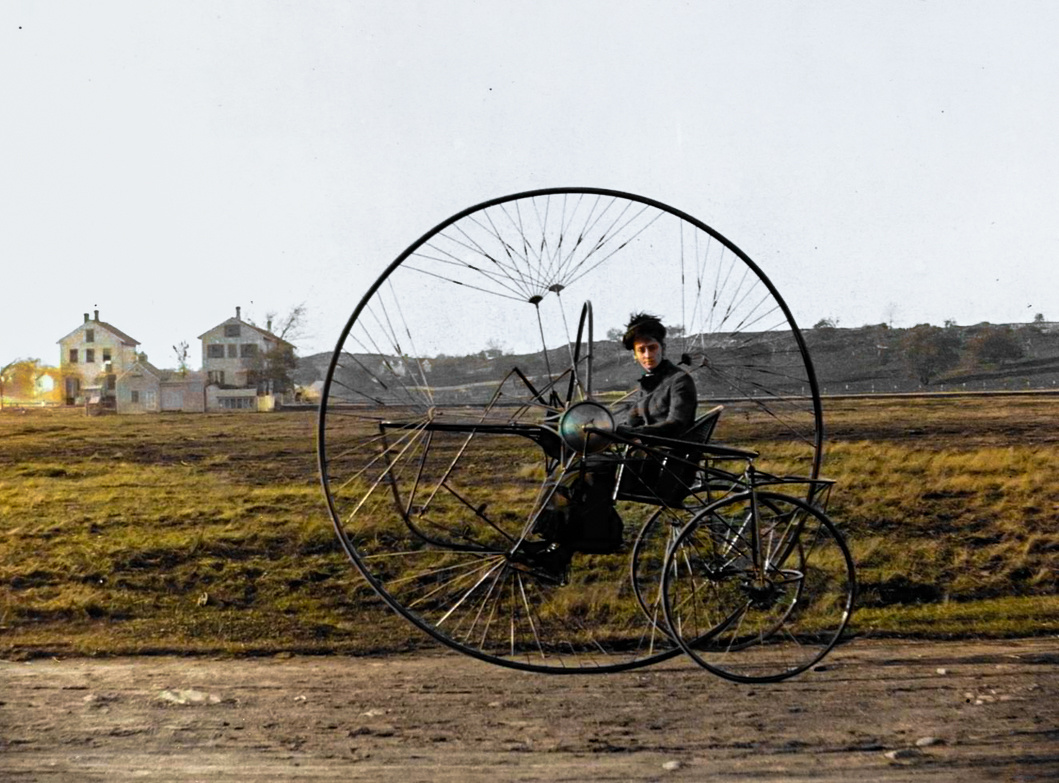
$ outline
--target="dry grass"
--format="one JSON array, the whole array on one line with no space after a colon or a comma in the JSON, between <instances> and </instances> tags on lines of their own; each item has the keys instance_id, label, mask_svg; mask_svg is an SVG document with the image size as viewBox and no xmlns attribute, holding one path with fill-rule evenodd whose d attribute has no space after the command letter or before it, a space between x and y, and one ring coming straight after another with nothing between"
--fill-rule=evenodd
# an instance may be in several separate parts
<instances>
[{"instance_id":1,"label":"dry grass","mask_svg":"<svg viewBox=\"0 0 1059 783\"><path fill-rule=\"evenodd\" d=\"M268 653L280 650L353 651L406 648L423 642L421 635L382 606L339 551L317 482L311 414L176 416L88 419L74 412L47 411L0 415L0 652L9 655L74 652L82 654L172 651ZM1054 523L1059 505L1059 433L1053 433L1059 402L1048 398L990 398L979 400L842 402L831 410L825 474L838 480L829 509L848 537L863 590L854 630L863 633L933 635L1021 635L1056 632L1059 627L1059 534ZM770 466L782 466L792 445L769 443ZM521 463L513 471L520 482L537 478L537 467ZM581 596L590 611L593 596Z\"/></svg>"},{"instance_id":2,"label":"dry grass","mask_svg":"<svg viewBox=\"0 0 1059 783\"><path fill-rule=\"evenodd\" d=\"M363 638L359 627L366 622L405 632L362 583L338 549L315 476L312 417L306 414L88 419L64 410L0 418L0 623L4 631L0 648L17 653L67 650L85 654L164 651L273 652L277 650L364 650L380 640Z\"/></svg>"}]
</instances>

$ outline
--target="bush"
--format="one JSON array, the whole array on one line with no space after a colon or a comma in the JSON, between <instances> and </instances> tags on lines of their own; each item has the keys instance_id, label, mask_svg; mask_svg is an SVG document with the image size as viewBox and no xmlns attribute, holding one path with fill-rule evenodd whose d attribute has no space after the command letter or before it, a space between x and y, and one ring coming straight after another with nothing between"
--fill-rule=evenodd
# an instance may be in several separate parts
<instances>
[{"instance_id":1,"label":"bush","mask_svg":"<svg viewBox=\"0 0 1059 783\"><path fill-rule=\"evenodd\" d=\"M901 346L910 369L918 380L925 385L938 375L958 365L960 344L959 338L954 331L927 324L920 324L909 330L902 339Z\"/></svg>"},{"instance_id":2,"label":"bush","mask_svg":"<svg viewBox=\"0 0 1059 783\"><path fill-rule=\"evenodd\" d=\"M969 340L969 349L977 364L984 365L1001 364L1006 361L1015 360L1024 357L1025 351L1014 331L1011 327L1003 326L989 326Z\"/></svg>"}]
</instances>

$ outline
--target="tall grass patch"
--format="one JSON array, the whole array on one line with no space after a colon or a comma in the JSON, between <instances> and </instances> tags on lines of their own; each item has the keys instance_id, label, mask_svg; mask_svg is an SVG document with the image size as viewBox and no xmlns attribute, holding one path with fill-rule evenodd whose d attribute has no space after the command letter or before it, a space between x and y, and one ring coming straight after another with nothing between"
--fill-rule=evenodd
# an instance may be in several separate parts
<instances>
[{"instance_id":1,"label":"tall grass patch","mask_svg":"<svg viewBox=\"0 0 1059 783\"><path fill-rule=\"evenodd\" d=\"M839 481L829 509L846 534L857 566L860 594L856 628L894 632L900 625L894 618L903 616L905 632L930 633L931 618L937 621L936 633L979 632L988 628L1003 634L1045 633L1059 621L1059 603L1046 600L1059 594L1059 452L1052 444L931 448L922 443L852 441L834 443L828 450L825 472ZM1034 612L998 613L988 608L1029 598ZM976 613L971 604L982 607L980 622L964 622L953 619Z\"/></svg>"}]
</instances>

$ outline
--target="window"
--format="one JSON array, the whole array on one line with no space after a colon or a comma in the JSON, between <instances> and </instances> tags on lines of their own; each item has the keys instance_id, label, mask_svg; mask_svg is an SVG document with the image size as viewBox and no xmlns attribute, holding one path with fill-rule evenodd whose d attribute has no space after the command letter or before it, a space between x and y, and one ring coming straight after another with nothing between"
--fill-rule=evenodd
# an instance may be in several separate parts
<instances>
[{"instance_id":1,"label":"window","mask_svg":"<svg viewBox=\"0 0 1059 783\"><path fill-rule=\"evenodd\" d=\"M238 345L233 343L227 345L227 356L230 358L237 358L238 354Z\"/></svg>"},{"instance_id":2,"label":"window","mask_svg":"<svg viewBox=\"0 0 1059 783\"><path fill-rule=\"evenodd\" d=\"M78 363L78 349L74 348L69 350L69 361L72 365Z\"/></svg>"},{"instance_id":3,"label":"window","mask_svg":"<svg viewBox=\"0 0 1059 783\"><path fill-rule=\"evenodd\" d=\"M102 348L102 358L103 362L108 362L112 360L111 348Z\"/></svg>"},{"instance_id":4,"label":"window","mask_svg":"<svg viewBox=\"0 0 1059 783\"><path fill-rule=\"evenodd\" d=\"M256 397L243 396L241 397L225 397L219 399L220 406L225 409L236 409L245 410L256 409Z\"/></svg>"},{"instance_id":5,"label":"window","mask_svg":"<svg viewBox=\"0 0 1059 783\"><path fill-rule=\"evenodd\" d=\"M95 359L94 358L94 349L85 349L85 363L94 363Z\"/></svg>"},{"instance_id":6,"label":"window","mask_svg":"<svg viewBox=\"0 0 1059 783\"><path fill-rule=\"evenodd\" d=\"M224 371L212 370L208 372L208 381L210 384L223 385L225 381L225 375Z\"/></svg>"},{"instance_id":7,"label":"window","mask_svg":"<svg viewBox=\"0 0 1059 783\"><path fill-rule=\"evenodd\" d=\"M111 374L106 377L106 389L109 391L114 391L116 388L116 375Z\"/></svg>"},{"instance_id":8,"label":"window","mask_svg":"<svg viewBox=\"0 0 1059 783\"><path fill-rule=\"evenodd\" d=\"M90 342L88 343L94 342L94 329L85 329L85 342Z\"/></svg>"},{"instance_id":9,"label":"window","mask_svg":"<svg viewBox=\"0 0 1059 783\"><path fill-rule=\"evenodd\" d=\"M224 337L239 337L241 333L240 324L226 324L224 328Z\"/></svg>"},{"instance_id":10,"label":"window","mask_svg":"<svg viewBox=\"0 0 1059 783\"><path fill-rule=\"evenodd\" d=\"M146 409L153 410L157 408L156 399L156 392L153 390L144 390L144 405Z\"/></svg>"},{"instance_id":11,"label":"window","mask_svg":"<svg viewBox=\"0 0 1059 783\"><path fill-rule=\"evenodd\" d=\"M245 343L240 346L240 356L243 358L255 357L258 352L258 348L257 344L251 343Z\"/></svg>"},{"instance_id":12,"label":"window","mask_svg":"<svg viewBox=\"0 0 1059 783\"><path fill-rule=\"evenodd\" d=\"M140 394L138 390L131 390L130 395L131 393L131 403L138 404L140 400Z\"/></svg>"},{"instance_id":13,"label":"window","mask_svg":"<svg viewBox=\"0 0 1059 783\"><path fill-rule=\"evenodd\" d=\"M225 349L223 344L217 343L207 345L207 358L224 358L225 354Z\"/></svg>"}]
</instances>

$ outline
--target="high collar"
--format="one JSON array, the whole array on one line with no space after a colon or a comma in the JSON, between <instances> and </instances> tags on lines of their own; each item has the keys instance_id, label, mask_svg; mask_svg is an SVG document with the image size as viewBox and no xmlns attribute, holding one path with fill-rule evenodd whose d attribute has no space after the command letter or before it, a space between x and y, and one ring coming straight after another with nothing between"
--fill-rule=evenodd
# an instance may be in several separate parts
<instances>
[{"instance_id":1,"label":"high collar","mask_svg":"<svg viewBox=\"0 0 1059 783\"><path fill-rule=\"evenodd\" d=\"M661 381L675 370L675 367L668 359L664 358L662 360L654 370L644 373L639 380L641 387L648 391L656 387Z\"/></svg>"}]
</instances>

